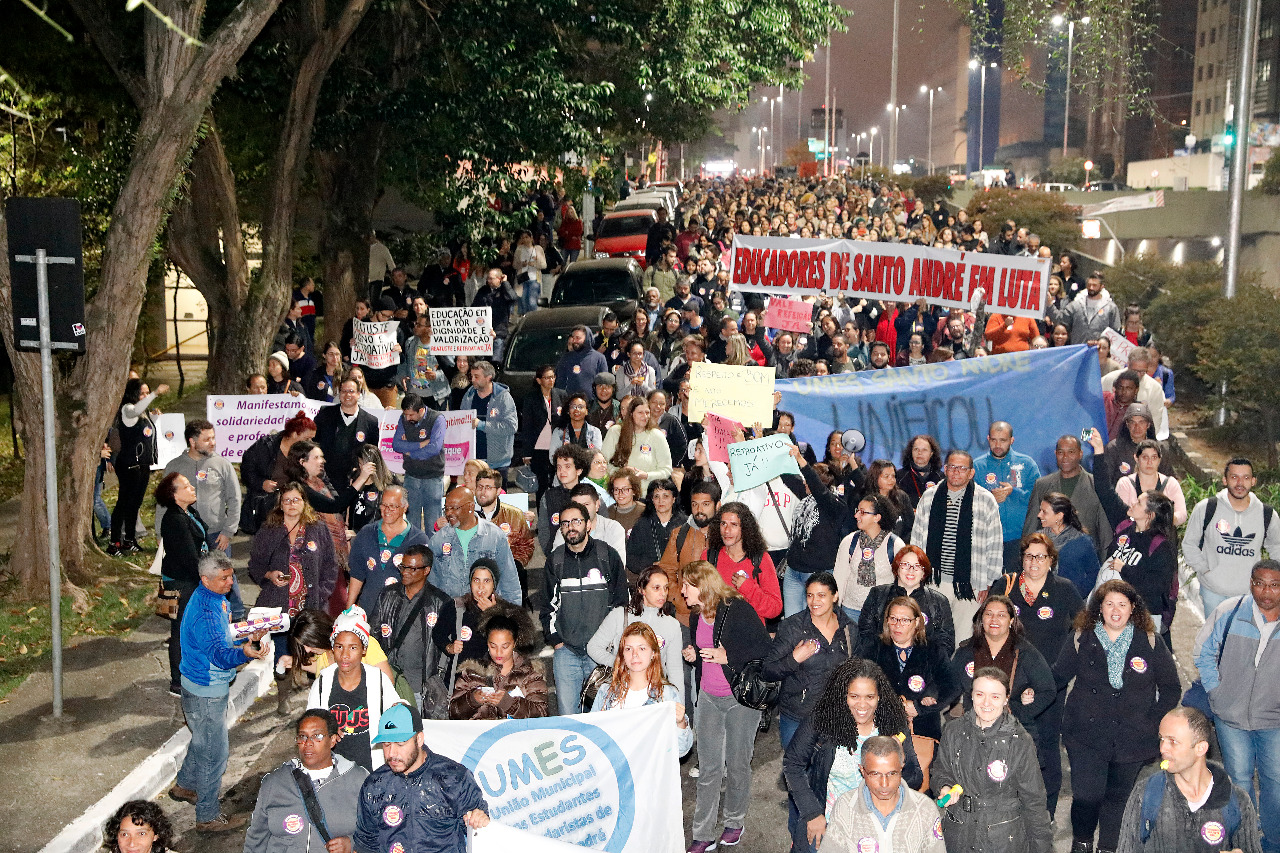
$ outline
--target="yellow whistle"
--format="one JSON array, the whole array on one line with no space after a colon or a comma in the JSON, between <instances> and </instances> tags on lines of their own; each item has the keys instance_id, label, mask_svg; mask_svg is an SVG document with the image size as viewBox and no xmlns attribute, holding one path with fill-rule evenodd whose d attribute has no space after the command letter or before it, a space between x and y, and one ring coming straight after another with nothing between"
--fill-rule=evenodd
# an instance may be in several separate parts
<instances>
[{"instance_id":1,"label":"yellow whistle","mask_svg":"<svg viewBox=\"0 0 1280 853\"><path fill-rule=\"evenodd\" d=\"M1170 765L1169 759L1162 759L1159 766L1161 770L1167 770Z\"/></svg>"},{"instance_id":2,"label":"yellow whistle","mask_svg":"<svg viewBox=\"0 0 1280 853\"><path fill-rule=\"evenodd\" d=\"M963 794L964 790L961 785L956 784L944 789L936 801L938 808L944 808L957 801Z\"/></svg>"}]
</instances>

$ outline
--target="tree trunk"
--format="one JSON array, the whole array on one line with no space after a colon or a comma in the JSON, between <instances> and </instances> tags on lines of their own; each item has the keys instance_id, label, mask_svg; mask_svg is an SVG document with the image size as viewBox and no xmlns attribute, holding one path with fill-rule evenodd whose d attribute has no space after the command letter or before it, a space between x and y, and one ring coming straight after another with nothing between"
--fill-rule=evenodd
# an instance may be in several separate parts
<instances>
[{"instance_id":1,"label":"tree trunk","mask_svg":"<svg viewBox=\"0 0 1280 853\"><path fill-rule=\"evenodd\" d=\"M146 69L140 120L127 176L116 201L105 242L100 279L95 297L86 306L87 352L84 357L63 356L56 360L55 385L61 556L66 576L85 579L91 574L84 560L85 545L89 541L93 484L101 444L114 417L126 377L155 240L203 114L215 90L275 10L279 0L242 0L201 47L192 46L150 14L144 24ZM6 252L0 254L0 328L13 360L23 441L28 450L22 503L11 566L25 596L42 597L48 590L49 529L45 517L45 491L39 355L13 350L12 294ZM168 1L155 4L186 32L202 33L203 5ZM81 16L91 33L97 18Z\"/></svg>"},{"instance_id":2,"label":"tree trunk","mask_svg":"<svg viewBox=\"0 0 1280 853\"><path fill-rule=\"evenodd\" d=\"M334 25L324 29L324 0L311 0L295 20L303 43L309 46L295 73L271 168L268 201L262 224L262 268L256 280L249 279L243 263L245 255L235 195L235 182L217 133L207 134L191 170L191 191L169 229L173 260L189 275L210 306L210 333L207 387L210 392L233 393L240 390L247 375L264 370L273 338L288 308L292 291L293 243L298 199L313 131L317 104L326 74L366 13L370 0L349 0ZM214 214L204 210L204 199L214 199L221 218L222 238L201 219Z\"/></svg>"}]
</instances>

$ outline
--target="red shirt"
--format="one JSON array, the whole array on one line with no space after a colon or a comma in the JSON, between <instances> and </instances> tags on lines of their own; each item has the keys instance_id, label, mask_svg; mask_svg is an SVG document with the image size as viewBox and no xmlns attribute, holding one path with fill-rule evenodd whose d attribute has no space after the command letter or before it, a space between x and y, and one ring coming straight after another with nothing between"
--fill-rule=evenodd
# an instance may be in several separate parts
<instances>
[{"instance_id":1,"label":"red shirt","mask_svg":"<svg viewBox=\"0 0 1280 853\"><path fill-rule=\"evenodd\" d=\"M734 575L740 571L747 576L737 590L753 607L762 620L778 617L782 612L782 598L776 571L768 553L763 554L757 580L752 562L749 558L734 562L728 555L726 550L722 549L717 556L716 567L722 577L730 586L734 586ZM702 558L707 560L707 552L703 551Z\"/></svg>"}]
</instances>

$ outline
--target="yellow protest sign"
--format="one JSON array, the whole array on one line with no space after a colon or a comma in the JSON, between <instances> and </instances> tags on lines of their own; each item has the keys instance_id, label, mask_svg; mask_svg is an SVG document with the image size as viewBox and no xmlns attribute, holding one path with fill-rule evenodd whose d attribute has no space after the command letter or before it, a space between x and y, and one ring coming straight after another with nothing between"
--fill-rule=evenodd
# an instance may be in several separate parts
<instances>
[{"instance_id":1,"label":"yellow protest sign","mask_svg":"<svg viewBox=\"0 0 1280 853\"><path fill-rule=\"evenodd\" d=\"M749 427L759 422L767 427L771 426L775 372L773 367L741 366L695 362L690 365L689 421L700 422L705 412L711 412L737 421Z\"/></svg>"}]
</instances>

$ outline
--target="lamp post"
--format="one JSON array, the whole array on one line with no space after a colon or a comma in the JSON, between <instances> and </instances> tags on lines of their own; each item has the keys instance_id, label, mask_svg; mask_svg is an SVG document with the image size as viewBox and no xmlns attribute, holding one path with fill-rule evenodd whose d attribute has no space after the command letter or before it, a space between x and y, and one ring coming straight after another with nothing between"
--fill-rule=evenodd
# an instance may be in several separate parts
<instances>
[{"instance_id":1,"label":"lamp post","mask_svg":"<svg viewBox=\"0 0 1280 853\"><path fill-rule=\"evenodd\" d=\"M873 127L869 130L870 138L868 163L874 162L874 141L875 137L878 132L878 127Z\"/></svg>"},{"instance_id":2,"label":"lamp post","mask_svg":"<svg viewBox=\"0 0 1280 853\"><path fill-rule=\"evenodd\" d=\"M922 85L920 91L928 94L929 98L927 159L928 163L929 174L933 176L934 170L934 163L932 154L933 132L933 117L934 99L935 93L942 92L942 87L930 87Z\"/></svg>"},{"instance_id":3,"label":"lamp post","mask_svg":"<svg viewBox=\"0 0 1280 853\"><path fill-rule=\"evenodd\" d=\"M1065 95L1064 106L1064 123L1062 153L1063 159L1067 157L1070 101L1071 75L1075 20L1067 20L1061 15L1055 15L1052 21L1055 27L1059 27L1066 21L1068 29L1068 46L1064 90ZM1089 16L1083 16L1079 22L1083 25L1087 25L1091 20Z\"/></svg>"},{"instance_id":4,"label":"lamp post","mask_svg":"<svg viewBox=\"0 0 1280 853\"><path fill-rule=\"evenodd\" d=\"M891 73L889 103L898 104L898 64L899 42L899 0L893 0L892 24ZM898 149L898 135L899 129L897 112L895 112L889 135L889 150L891 166L897 161Z\"/></svg>"},{"instance_id":5,"label":"lamp post","mask_svg":"<svg viewBox=\"0 0 1280 853\"><path fill-rule=\"evenodd\" d=\"M890 103L886 105L886 112L892 113L892 119L890 137L890 153L889 157L890 161L890 172L893 172L895 166L897 161L896 152L896 135L900 112L906 108L906 105Z\"/></svg>"},{"instance_id":6,"label":"lamp post","mask_svg":"<svg viewBox=\"0 0 1280 853\"><path fill-rule=\"evenodd\" d=\"M986 72L988 67L994 68L998 67L997 63L981 63L976 59L970 59L969 66L971 70L980 70L980 117L978 161L978 171L983 170L984 160L985 138L985 82Z\"/></svg>"},{"instance_id":7,"label":"lamp post","mask_svg":"<svg viewBox=\"0 0 1280 853\"><path fill-rule=\"evenodd\" d=\"M1090 183L1090 174L1094 166L1093 160L1085 160L1084 167L1086 174L1085 188L1087 189Z\"/></svg>"},{"instance_id":8,"label":"lamp post","mask_svg":"<svg viewBox=\"0 0 1280 853\"><path fill-rule=\"evenodd\" d=\"M763 177L765 169L765 157L764 136L767 131L768 133L768 126L758 128L759 138L760 169L759 174Z\"/></svg>"},{"instance_id":9,"label":"lamp post","mask_svg":"<svg viewBox=\"0 0 1280 853\"><path fill-rule=\"evenodd\" d=\"M868 132L862 132L851 136L851 146L856 157L860 152L860 148L861 140L868 137ZM864 179L867 165L870 161L870 156L866 162L862 162L858 156L860 168L860 179Z\"/></svg>"}]
</instances>

